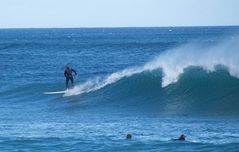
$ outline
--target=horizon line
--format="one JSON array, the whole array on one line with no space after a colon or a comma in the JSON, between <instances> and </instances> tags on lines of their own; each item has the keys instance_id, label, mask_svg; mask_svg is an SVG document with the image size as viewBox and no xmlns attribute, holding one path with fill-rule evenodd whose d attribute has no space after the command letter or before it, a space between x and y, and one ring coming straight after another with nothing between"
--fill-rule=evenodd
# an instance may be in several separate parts
<instances>
[{"instance_id":1,"label":"horizon line","mask_svg":"<svg viewBox=\"0 0 239 152\"><path fill-rule=\"evenodd\" d=\"M79 27L72 27L74 26L70 27L0 27L0 29L81 29L79 28L84 29L99 29L103 28L107 29L108 27L108 29L119 28L181 28L186 27L184 28L195 27L238 27L239 25L181 25L183 26L179 25L175 25L177 26L104 26L106 27L102 26L96 27L98 26L92 27L83 27L85 26Z\"/></svg>"}]
</instances>

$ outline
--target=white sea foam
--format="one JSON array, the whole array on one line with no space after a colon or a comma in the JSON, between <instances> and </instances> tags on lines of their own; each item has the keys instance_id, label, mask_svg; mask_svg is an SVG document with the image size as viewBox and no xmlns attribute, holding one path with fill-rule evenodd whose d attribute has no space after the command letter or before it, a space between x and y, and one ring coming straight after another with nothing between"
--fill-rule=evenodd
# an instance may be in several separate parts
<instances>
[{"instance_id":1,"label":"white sea foam","mask_svg":"<svg viewBox=\"0 0 239 152\"><path fill-rule=\"evenodd\" d=\"M127 69L117 72L113 73L109 75L102 79L103 78L98 78L98 77L87 81L84 83L74 87L74 88L69 90L65 95L65 96L78 95L84 93L86 93L94 91L102 88L108 85L116 82L121 79L125 77L129 77L135 74L143 72L144 69L140 68L142 67L134 67L132 68Z\"/></svg>"},{"instance_id":2,"label":"white sea foam","mask_svg":"<svg viewBox=\"0 0 239 152\"><path fill-rule=\"evenodd\" d=\"M180 76L184 71L185 68L192 66L197 66L202 68L208 72L214 72L217 65L222 65L226 67L231 75L235 77L239 78L239 40L232 40L234 41L229 41L221 43L217 45L209 47L205 47L197 44L189 44L170 50L164 52L151 61L142 66L129 68L124 70L113 73L103 78L95 78L87 81L77 86L73 89L69 90L64 96L76 95L80 95L79 94L91 92L102 88L108 85L116 82L121 79L125 77L129 77L135 74L138 74L147 71L151 71L159 69L162 69L163 75L162 88L170 84L177 82Z\"/></svg>"},{"instance_id":3,"label":"white sea foam","mask_svg":"<svg viewBox=\"0 0 239 152\"><path fill-rule=\"evenodd\" d=\"M208 72L214 72L217 65L222 65L226 67L231 75L239 78L239 45L238 41L229 41L227 42L221 43L215 46L212 46L208 48L199 45L193 44L188 44L172 50L170 50L160 55L152 61L146 64L144 68L148 70L153 70L159 68L163 68L163 77L162 86L164 87L170 84L178 81L179 77L184 71L185 68L192 66L197 66L202 68Z\"/></svg>"}]
</instances>

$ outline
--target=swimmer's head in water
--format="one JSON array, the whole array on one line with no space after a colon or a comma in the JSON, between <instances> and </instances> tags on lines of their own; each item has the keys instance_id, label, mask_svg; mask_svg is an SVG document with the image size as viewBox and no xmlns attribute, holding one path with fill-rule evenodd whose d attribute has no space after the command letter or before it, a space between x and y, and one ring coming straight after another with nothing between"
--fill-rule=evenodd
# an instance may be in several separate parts
<instances>
[{"instance_id":1,"label":"swimmer's head in water","mask_svg":"<svg viewBox=\"0 0 239 152\"><path fill-rule=\"evenodd\" d=\"M132 139L132 134L127 134L126 139Z\"/></svg>"}]
</instances>

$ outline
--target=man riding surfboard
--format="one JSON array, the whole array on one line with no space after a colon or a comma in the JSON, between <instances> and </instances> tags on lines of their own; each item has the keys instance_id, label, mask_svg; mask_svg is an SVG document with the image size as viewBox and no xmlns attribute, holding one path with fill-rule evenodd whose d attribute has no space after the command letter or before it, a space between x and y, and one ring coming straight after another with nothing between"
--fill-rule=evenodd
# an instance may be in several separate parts
<instances>
[{"instance_id":1,"label":"man riding surfboard","mask_svg":"<svg viewBox=\"0 0 239 152\"><path fill-rule=\"evenodd\" d=\"M71 81L72 86L74 86L74 79L72 73L73 71L75 78L77 75L77 74L76 70L75 70L71 68L70 67L68 63L65 68L64 75L66 78L66 89L68 89L68 83L70 79Z\"/></svg>"}]
</instances>

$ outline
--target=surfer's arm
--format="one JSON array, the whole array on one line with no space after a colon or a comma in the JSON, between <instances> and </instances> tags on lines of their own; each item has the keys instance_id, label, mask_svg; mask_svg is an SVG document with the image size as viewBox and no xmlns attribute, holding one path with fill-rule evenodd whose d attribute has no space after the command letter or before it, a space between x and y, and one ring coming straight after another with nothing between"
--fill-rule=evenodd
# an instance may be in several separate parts
<instances>
[{"instance_id":1,"label":"surfer's arm","mask_svg":"<svg viewBox=\"0 0 239 152\"><path fill-rule=\"evenodd\" d=\"M77 74L76 70L72 69L71 68L72 73L73 71L76 76Z\"/></svg>"}]
</instances>

